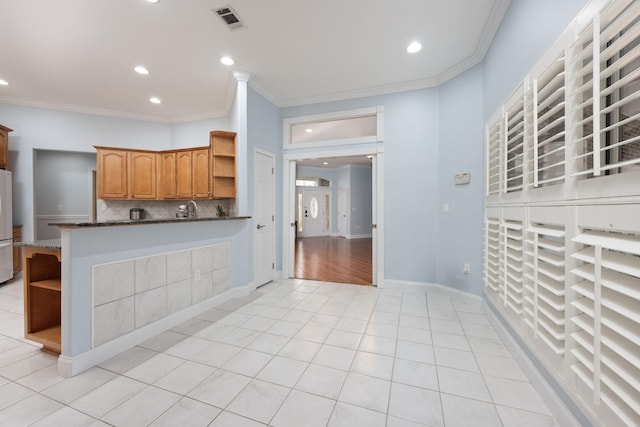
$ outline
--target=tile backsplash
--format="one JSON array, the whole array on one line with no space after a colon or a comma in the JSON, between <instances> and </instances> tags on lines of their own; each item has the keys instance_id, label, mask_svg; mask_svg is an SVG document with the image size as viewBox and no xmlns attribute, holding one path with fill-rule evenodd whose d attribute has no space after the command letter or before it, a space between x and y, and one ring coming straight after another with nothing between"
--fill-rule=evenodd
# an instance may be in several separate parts
<instances>
[{"instance_id":1,"label":"tile backsplash","mask_svg":"<svg viewBox=\"0 0 640 427\"><path fill-rule=\"evenodd\" d=\"M151 219L162 219L175 218L179 205L187 204L189 202L183 200L179 201L131 200L109 200L97 199L97 221L104 221L124 220L129 219L129 210L132 208L142 208L146 211L144 218ZM217 216L216 208L219 204L229 216L235 216L235 199L220 199L216 200L199 200L195 201L198 207L198 217L213 217Z\"/></svg>"}]
</instances>

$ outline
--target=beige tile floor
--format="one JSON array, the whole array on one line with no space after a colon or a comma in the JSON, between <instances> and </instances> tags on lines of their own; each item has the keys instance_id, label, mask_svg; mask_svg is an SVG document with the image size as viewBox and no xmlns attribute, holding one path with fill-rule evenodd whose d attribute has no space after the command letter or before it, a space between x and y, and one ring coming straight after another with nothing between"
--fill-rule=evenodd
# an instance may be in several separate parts
<instances>
[{"instance_id":1,"label":"beige tile floor","mask_svg":"<svg viewBox=\"0 0 640 427\"><path fill-rule=\"evenodd\" d=\"M0 287L0 426L223 426L330 427L489 426L555 426L559 425L485 316L478 301L435 292L390 290L359 286L284 279L261 288L249 296L230 301L68 380L56 374L56 359L23 340L22 286L20 277Z\"/></svg>"}]
</instances>

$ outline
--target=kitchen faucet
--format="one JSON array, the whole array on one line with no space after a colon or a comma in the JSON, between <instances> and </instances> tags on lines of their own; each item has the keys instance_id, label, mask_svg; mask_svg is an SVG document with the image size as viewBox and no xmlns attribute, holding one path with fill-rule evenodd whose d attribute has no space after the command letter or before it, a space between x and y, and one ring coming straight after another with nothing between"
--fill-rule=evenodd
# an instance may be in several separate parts
<instances>
[{"instance_id":1,"label":"kitchen faucet","mask_svg":"<svg viewBox=\"0 0 640 427\"><path fill-rule=\"evenodd\" d=\"M191 218L197 218L198 214L197 213L198 207L195 201L194 200L190 200L187 205L187 209L188 217Z\"/></svg>"}]
</instances>

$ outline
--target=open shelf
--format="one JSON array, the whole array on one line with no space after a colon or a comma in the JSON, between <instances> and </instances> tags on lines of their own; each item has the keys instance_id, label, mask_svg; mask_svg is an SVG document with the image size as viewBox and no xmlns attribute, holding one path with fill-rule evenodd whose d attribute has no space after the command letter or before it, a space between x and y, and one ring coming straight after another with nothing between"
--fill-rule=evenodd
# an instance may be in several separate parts
<instances>
[{"instance_id":1,"label":"open shelf","mask_svg":"<svg viewBox=\"0 0 640 427\"><path fill-rule=\"evenodd\" d=\"M47 280L42 280L30 282L30 286L45 289L47 289L60 292L61 290L61 283L60 279L45 279Z\"/></svg>"},{"instance_id":2,"label":"open shelf","mask_svg":"<svg viewBox=\"0 0 640 427\"><path fill-rule=\"evenodd\" d=\"M214 199L219 198L236 198L236 183L235 179L236 175L236 134L233 132L219 131L212 131L210 134L210 146L212 158L212 195Z\"/></svg>"},{"instance_id":3,"label":"open shelf","mask_svg":"<svg viewBox=\"0 0 640 427\"><path fill-rule=\"evenodd\" d=\"M24 304L25 338L43 344L43 351L60 354L61 350L61 250L25 247L23 251L24 280Z\"/></svg>"},{"instance_id":4,"label":"open shelf","mask_svg":"<svg viewBox=\"0 0 640 427\"><path fill-rule=\"evenodd\" d=\"M25 334L25 338L35 341L43 345L43 350L52 352L60 354L61 350L61 325L55 325L50 327L46 328L33 332Z\"/></svg>"}]
</instances>

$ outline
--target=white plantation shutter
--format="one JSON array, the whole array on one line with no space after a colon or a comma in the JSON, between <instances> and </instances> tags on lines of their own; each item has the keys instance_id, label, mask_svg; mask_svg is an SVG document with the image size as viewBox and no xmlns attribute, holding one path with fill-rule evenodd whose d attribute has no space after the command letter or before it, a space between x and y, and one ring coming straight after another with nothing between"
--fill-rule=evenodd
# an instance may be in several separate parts
<instances>
[{"instance_id":1,"label":"white plantation shutter","mask_svg":"<svg viewBox=\"0 0 640 427\"><path fill-rule=\"evenodd\" d=\"M573 288L581 297L571 303L579 312L572 320L578 328L572 336L577 345L571 350L577 361L571 367L594 392L594 400L605 404L629 425L637 425L640 421L640 235L612 231L584 230L572 240L583 245L582 249L572 255L581 265L572 271L580 280Z\"/></svg>"},{"instance_id":2,"label":"white plantation shutter","mask_svg":"<svg viewBox=\"0 0 640 427\"><path fill-rule=\"evenodd\" d=\"M486 155L486 195L498 195L501 191L501 167L502 159L501 155L502 141L502 122L500 119L496 119L486 127L486 146L487 150Z\"/></svg>"},{"instance_id":3,"label":"white plantation shutter","mask_svg":"<svg viewBox=\"0 0 640 427\"><path fill-rule=\"evenodd\" d=\"M532 183L534 187L553 185L564 182L565 172L565 139L566 135L565 124L565 58L564 54L551 63L538 78L534 79L532 91L533 99L533 178Z\"/></svg>"},{"instance_id":4,"label":"white plantation shutter","mask_svg":"<svg viewBox=\"0 0 640 427\"><path fill-rule=\"evenodd\" d=\"M640 0L594 0L575 19L488 122L486 129L485 265L484 290L487 297L570 396L598 426L640 426Z\"/></svg>"},{"instance_id":5,"label":"white plantation shutter","mask_svg":"<svg viewBox=\"0 0 640 427\"><path fill-rule=\"evenodd\" d=\"M578 118L576 129L579 136L575 143L577 149L572 160L577 164L577 175L588 177L640 171L640 2L626 0L615 2L600 15L595 16L593 23L572 46L572 67L575 72L573 106Z\"/></svg>"},{"instance_id":6,"label":"white plantation shutter","mask_svg":"<svg viewBox=\"0 0 640 427\"><path fill-rule=\"evenodd\" d=\"M502 222L503 232L503 259L504 305L512 310L518 315L522 315L523 297L523 226L521 221L510 220L506 220Z\"/></svg>"},{"instance_id":7,"label":"white plantation shutter","mask_svg":"<svg viewBox=\"0 0 640 427\"><path fill-rule=\"evenodd\" d=\"M501 249L500 234L499 219L497 218L488 217L485 221L485 287L489 290L495 293L499 293L503 289L501 277Z\"/></svg>"},{"instance_id":8,"label":"white plantation shutter","mask_svg":"<svg viewBox=\"0 0 640 427\"><path fill-rule=\"evenodd\" d=\"M597 93L598 88L593 86L594 78L594 26L588 26L572 45L570 49L570 55L571 61L569 66L572 72L572 82L570 103L574 113L575 121L574 130L575 140L569 143L573 155L572 160L575 164L575 168L577 175L593 174L593 167L594 139L599 139L599 133L594 131L594 125L599 127L599 121L595 121L593 116L594 104L599 99L599 95L594 96L594 89Z\"/></svg>"},{"instance_id":9,"label":"white plantation shutter","mask_svg":"<svg viewBox=\"0 0 640 427\"><path fill-rule=\"evenodd\" d=\"M508 193L522 190L524 185L525 121L525 110L523 88L522 85L515 93L521 94L509 105L505 106L504 125L505 132L504 142L504 169L503 173L504 191Z\"/></svg>"},{"instance_id":10,"label":"white plantation shutter","mask_svg":"<svg viewBox=\"0 0 640 427\"><path fill-rule=\"evenodd\" d=\"M564 273L565 259L565 231L563 225L554 225L535 223L527 229L527 237L525 257L525 296L524 300L525 322L532 330L535 337L541 339L555 354L560 355L564 354L565 344L565 277Z\"/></svg>"},{"instance_id":11,"label":"white plantation shutter","mask_svg":"<svg viewBox=\"0 0 640 427\"><path fill-rule=\"evenodd\" d=\"M640 171L640 84L638 80L640 73L640 2L634 1L622 1L607 10L601 17L600 52L601 118L603 122L602 133L601 154L606 160L601 170L611 172Z\"/></svg>"}]
</instances>

